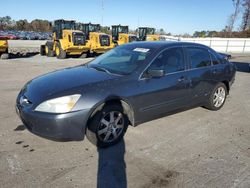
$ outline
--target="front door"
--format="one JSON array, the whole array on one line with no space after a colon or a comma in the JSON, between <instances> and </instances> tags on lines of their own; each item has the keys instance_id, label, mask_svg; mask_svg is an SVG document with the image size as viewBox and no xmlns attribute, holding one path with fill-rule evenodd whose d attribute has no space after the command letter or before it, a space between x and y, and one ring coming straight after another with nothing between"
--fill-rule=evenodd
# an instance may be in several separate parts
<instances>
[{"instance_id":1,"label":"front door","mask_svg":"<svg viewBox=\"0 0 250 188\"><path fill-rule=\"evenodd\" d=\"M157 116L181 107L181 106L185 106L188 102L189 92L188 93L189 81L185 68L185 62L182 47L174 47L165 50L161 52L144 73L141 78L138 84L137 91L138 95L133 97L137 120L138 121L146 119L150 119ZM166 73L159 77L153 77L147 74L151 71L149 70L162 70Z\"/></svg>"}]
</instances>

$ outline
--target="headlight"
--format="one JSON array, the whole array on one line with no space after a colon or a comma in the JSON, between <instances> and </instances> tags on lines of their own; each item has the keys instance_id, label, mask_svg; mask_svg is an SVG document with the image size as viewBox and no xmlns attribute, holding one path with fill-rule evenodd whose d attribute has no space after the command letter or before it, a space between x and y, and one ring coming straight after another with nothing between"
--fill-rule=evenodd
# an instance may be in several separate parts
<instances>
[{"instance_id":1,"label":"headlight","mask_svg":"<svg viewBox=\"0 0 250 188\"><path fill-rule=\"evenodd\" d=\"M35 111L43 112L54 113L64 113L69 112L72 110L76 103L79 99L81 95L80 94L76 94L74 95L66 96L53 99L49 100L46 101L42 103L35 108Z\"/></svg>"}]
</instances>

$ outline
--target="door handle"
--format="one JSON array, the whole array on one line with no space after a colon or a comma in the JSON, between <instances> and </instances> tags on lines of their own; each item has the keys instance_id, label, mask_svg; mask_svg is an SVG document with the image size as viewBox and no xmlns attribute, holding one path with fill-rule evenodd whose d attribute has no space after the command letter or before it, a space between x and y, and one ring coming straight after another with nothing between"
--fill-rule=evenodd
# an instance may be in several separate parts
<instances>
[{"instance_id":1,"label":"door handle","mask_svg":"<svg viewBox=\"0 0 250 188\"><path fill-rule=\"evenodd\" d=\"M182 82L186 80L184 76L183 76L179 78L178 81L178 82Z\"/></svg>"}]
</instances>

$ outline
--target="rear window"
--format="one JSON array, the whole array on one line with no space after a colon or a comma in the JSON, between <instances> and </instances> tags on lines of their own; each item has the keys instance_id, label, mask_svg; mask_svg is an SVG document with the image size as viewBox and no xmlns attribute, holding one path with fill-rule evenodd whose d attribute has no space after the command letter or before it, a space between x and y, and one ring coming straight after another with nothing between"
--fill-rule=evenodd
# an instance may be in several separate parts
<instances>
[{"instance_id":1,"label":"rear window","mask_svg":"<svg viewBox=\"0 0 250 188\"><path fill-rule=\"evenodd\" d=\"M189 59L189 61L191 64L191 68L197 68L209 66L211 65L211 60L210 55L208 51L208 50L202 48L192 47L188 47L187 50L188 55Z\"/></svg>"}]
</instances>

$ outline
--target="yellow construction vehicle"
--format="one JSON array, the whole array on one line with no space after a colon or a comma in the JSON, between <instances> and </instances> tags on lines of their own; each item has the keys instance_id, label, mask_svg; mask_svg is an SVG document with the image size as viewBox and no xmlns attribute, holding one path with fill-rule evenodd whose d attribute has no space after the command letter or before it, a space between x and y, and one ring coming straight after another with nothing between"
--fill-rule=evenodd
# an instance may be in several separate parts
<instances>
[{"instance_id":1,"label":"yellow construction vehicle","mask_svg":"<svg viewBox=\"0 0 250 188\"><path fill-rule=\"evenodd\" d=\"M137 36L132 34L128 34L129 29L128 26L117 25L113 25L112 28L112 37L113 41L116 45L120 45L131 42L136 41L137 41Z\"/></svg>"},{"instance_id":2,"label":"yellow construction vehicle","mask_svg":"<svg viewBox=\"0 0 250 188\"><path fill-rule=\"evenodd\" d=\"M8 59L9 58L8 49L8 43L7 39L6 39L3 37L1 37L0 40L0 55L1 59Z\"/></svg>"},{"instance_id":3,"label":"yellow construction vehicle","mask_svg":"<svg viewBox=\"0 0 250 188\"><path fill-rule=\"evenodd\" d=\"M76 55L82 57L86 57L90 49L90 46L88 46L85 35L82 31L78 30L76 30L76 25L75 21L71 20L71 21L60 19L62 20L58 20L54 21L53 28L53 41L47 41L46 45L41 46L41 55L47 54L46 55L52 58L55 54L57 58L62 59L66 58L69 55Z\"/></svg>"},{"instance_id":4,"label":"yellow construction vehicle","mask_svg":"<svg viewBox=\"0 0 250 188\"><path fill-rule=\"evenodd\" d=\"M160 35L155 34L155 29L153 28L145 27L141 27L138 29L139 35L139 40L142 41L159 41L160 39Z\"/></svg>"},{"instance_id":5,"label":"yellow construction vehicle","mask_svg":"<svg viewBox=\"0 0 250 188\"><path fill-rule=\"evenodd\" d=\"M77 25L77 29L81 30L84 34L85 33L87 44L89 46L90 46L89 54L92 55L96 55L104 53L109 50L115 47L114 42L113 44L112 39L111 35L110 35L100 32L100 24L84 23L78 23Z\"/></svg>"}]
</instances>

